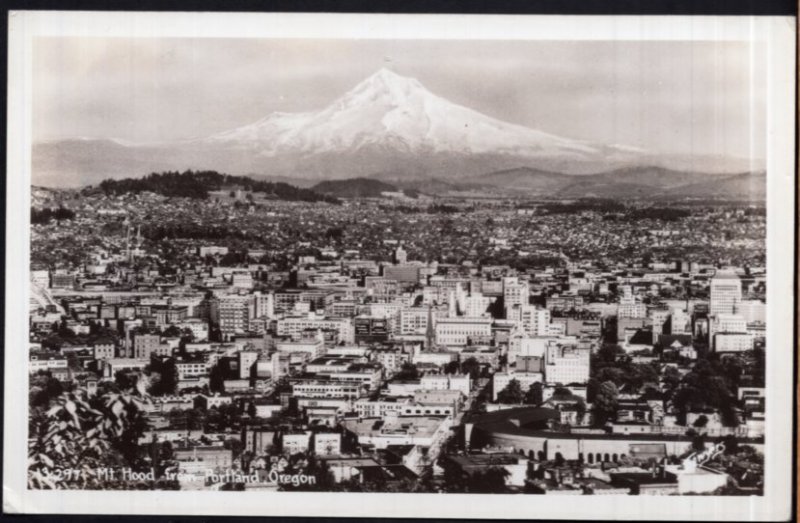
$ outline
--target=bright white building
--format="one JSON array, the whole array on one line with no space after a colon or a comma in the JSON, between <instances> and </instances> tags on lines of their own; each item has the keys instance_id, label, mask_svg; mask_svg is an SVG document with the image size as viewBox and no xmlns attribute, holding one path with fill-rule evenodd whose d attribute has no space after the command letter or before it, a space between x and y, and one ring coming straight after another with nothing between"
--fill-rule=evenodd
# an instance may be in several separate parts
<instances>
[{"instance_id":1,"label":"bright white building","mask_svg":"<svg viewBox=\"0 0 800 523\"><path fill-rule=\"evenodd\" d=\"M486 338L491 337L491 330L492 320L489 318L447 318L438 320L435 327L436 344L444 346L466 346L469 339Z\"/></svg>"},{"instance_id":2,"label":"bright white building","mask_svg":"<svg viewBox=\"0 0 800 523\"><path fill-rule=\"evenodd\" d=\"M738 275L732 271L728 270L719 270L712 278L710 282L710 298L709 315L729 314L730 315L738 313L738 308L742 298L742 288L741 281Z\"/></svg>"}]
</instances>

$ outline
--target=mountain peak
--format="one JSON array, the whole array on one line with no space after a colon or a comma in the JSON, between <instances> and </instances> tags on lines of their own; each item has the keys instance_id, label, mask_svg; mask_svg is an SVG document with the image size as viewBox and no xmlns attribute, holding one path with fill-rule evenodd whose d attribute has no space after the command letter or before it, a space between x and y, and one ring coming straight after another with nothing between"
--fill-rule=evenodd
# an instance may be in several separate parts
<instances>
[{"instance_id":1,"label":"mountain peak","mask_svg":"<svg viewBox=\"0 0 800 523\"><path fill-rule=\"evenodd\" d=\"M370 78L386 82L391 82L395 81L408 80L408 78L401 75L391 70L386 67L382 67L379 69L368 78Z\"/></svg>"},{"instance_id":2,"label":"mountain peak","mask_svg":"<svg viewBox=\"0 0 800 523\"><path fill-rule=\"evenodd\" d=\"M358 84L350 91L343 96L342 99L355 98L362 102L366 99L383 99L387 98L399 104L415 94L431 95L422 85L418 80L397 74L397 73L386 68L381 68Z\"/></svg>"},{"instance_id":3,"label":"mountain peak","mask_svg":"<svg viewBox=\"0 0 800 523\"><path fill-rule=\"evenodd\" d=\"M365 79L362 83L369 82L375 84L393 85L404 84L411 84L420 85L416 79L401 75L385 67L382 67Z\"/></svg>"}]
</instances>

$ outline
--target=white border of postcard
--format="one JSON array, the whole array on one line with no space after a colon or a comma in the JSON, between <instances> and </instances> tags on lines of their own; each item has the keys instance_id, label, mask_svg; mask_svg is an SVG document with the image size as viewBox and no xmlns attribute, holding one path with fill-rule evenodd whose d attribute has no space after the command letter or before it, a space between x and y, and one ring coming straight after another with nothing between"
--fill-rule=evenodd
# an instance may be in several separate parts
<instances>
[{"instance_id":1,"label":"white border of postcard","mask_svg":"<svg viewBox=\"0 0 800 523\"><path fill-rule=\"evenodd\" d=\"M9 13L9 45L5 366L4 511L28 513L241 515L540 519L770 520L790 518L792 474L792 407L794 264L794 113L795 21L792 17L568 16L284 14L222 13L159 13L21 12ZM27 445L27 320L29 253L31 106L31 60L33 39L39 36L301 38L560 40L738 40L768 43L767 267L769 278L768 291L767 424L765 448L765 493L763 497L732 497L586 496L565 498L535 495L294 493L290 492L70 491L26 491Z\"/></svg>"}]
</instances>

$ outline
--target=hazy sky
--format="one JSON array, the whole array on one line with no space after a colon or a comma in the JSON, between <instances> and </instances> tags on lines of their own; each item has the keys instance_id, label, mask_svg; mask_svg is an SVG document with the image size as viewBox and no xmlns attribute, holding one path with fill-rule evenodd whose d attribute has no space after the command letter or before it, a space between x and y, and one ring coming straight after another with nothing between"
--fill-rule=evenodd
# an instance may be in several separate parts
<instances>
[{"instance_id":1,"label":"hazy sky","mask_svg":"<svg viewBox=\"0 0 800 523\"><path fill-rule=\"evenodd\" d=\"M388 67L399 74L415 77L433 93L498 118L567 137L637 146L656 152L715 154L763 159L765 146L766 48L745 42L574 42L353 40L42 38L36 40L33 64L33 140L75 137L108 137L140 142L165 141L203 136L253 122L273 111L319 110L381 67Z\"/></svg>"}]
</instances>

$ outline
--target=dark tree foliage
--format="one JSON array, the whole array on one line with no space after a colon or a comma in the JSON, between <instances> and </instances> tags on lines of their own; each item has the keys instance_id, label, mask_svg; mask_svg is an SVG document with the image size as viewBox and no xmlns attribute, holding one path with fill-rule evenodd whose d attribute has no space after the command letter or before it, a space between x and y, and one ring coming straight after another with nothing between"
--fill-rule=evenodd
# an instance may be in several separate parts
<instances>
[{"instance_id":1,"label":"dark tree foliage","mask_svg":"<svg viewBox=\"0 0 800 523\"><path fill-rule=\"evenodd\" d=\"M147 225L141 229L142 236L150 240L159 241L166 239L175 239L182 238L197 239L220 240L231 240L233 239L244 240L252 238L248 233L238 228L225 226L190 223L176 224L160 225L156 226L152 225Z\"/></svg>"},{"instance_id":2,"label":"dark tree foliage","mask_svg":"<svg viewBox=\"0 0 800 523\"><path fill-rule=\"evenodd\" d=\"M601 383L596 393L594 400L594 417L596 425L604 425L606 422L615 418L618 406L618 390L615 384L611 381L606 381Z\"/></svg>"},{"instance_id":3,"label":"dark tree foliage","mask_svg":"<svg viewBox=\"0 0 800 523\"><path fill-rule=\"evenodd\" d=\"M495 466L491 466L483 470L474 471L472 474L466 475L457 470L453 467L445 467L445 487L447 492L491 493L501 493L506 492L506 481L510 474L505 468Z\"/></svg>"},{"instance_id":4,"label":"dark tree foliage","mask_svg":"<svg viewBox=\"0 0 800 523\"><path fill-rule=\"evenodd\" d=\"M282 200L297 201L339 203L336 198L320 194L310 189L303 189L281 182L276 183L256 180L248 177L223 174L213 171L194 171L188 170L183 172L171 171L160 173L152 173L142 178L128 178L120 180L107 179L100 183L99 187L104 193L116 195L127 193L152 192L170 197L183 197L199 199L207 199L209 191L217 191L225 186L236 185L248 191L265 193L273 195Z\"/></svg>"},{"instance_id":5,"label":"dark tree foliage","mask_svg":"<svg viewBox=\"0 0 800 523\"><path fill-rule=\"evenodd\" d=\"M731 383L730 377L726 377L724 367L717 361L699 360L683 380L673 396L672 401L678 412L678 422L685 423L686 413L694 411L719 410L724 425L732 427L738 425L738 418L736 414L736 395Z\"/></svg>"},{"instance_id":6,"label":"dark tree foliage","mask_svg":"<svg viewBox=\"0 0 800 523\"><path fill-rule=\"evenodd\" d=\"M590 385L589 395L590 401L594 398L594 387L600 382L611 381L619 388L637 392L647 385L659 385L659 369L652 364L641 364L633 363L630 358L618 345L606 344L596 354L592 355L591 366L591 377L597 381Z\"/></svg>"},{"instance_id":7,"label":"dark tree foliage","mask_svg":"<svg viewBox=\"0 0 800 523\"><path fill-rule=\"evenodd\" d=\"M45 208L41 209L31 208L31 224L46 224L53 220L60 222L63 220L72 220L75 216L75 212L60 206L57 208Z\"/></svg>"},{"instance_id":8,"label":"dark tree foliage","mask_svg":"<svg viewBox=\"0 0 800 523\"><path fill-rule=\"evenodd\" d=\"M570 203L546 203L539 206L540 211L546 214L569 214L587 211L606 212L618 212L623 211L627 208L617 201L601 199L586 198Z\"/></svg>"},{"instance_id":9,"label":"dark tree foliage","mask_svg":"<svg viewBox=\"0 0 800 523\"><path fill-rule=\"evenodd\" d=\"M543 386L541 382L536 382L531 385L528 390L525 394L523 401L525 404L532 405L540 405L543 401Z\"/></svg>"},{"instance_id":10,"label":"dark tree foliage","mask_svg":"<svg viewBox=\"0 0 800 523\"><path fill-rule=\"evenodd\" d=\"M148 369L151 374L151 384L148 392L153 396L170 395L176 392L178 381L178 374L175 360L172 358L163 358L156 356L152 356Z\"/></svg>"},{"instance_id":11,"label":"dark tree foliage","mask_svg":"<svg viewBox=\"0 0 800 523\"><path fill-rule=\"evenodd\" d=\"M459 365L457 361L451 361L444 366L444 373L447 374L457 374L459 371Z\"/></svg>"},{"instance_id":12,"label":"dark tree foliage","mask_svg":"<svg viewBox=\"0 0 800 523\"><path fill-rule=\"evenodd\" d=\"M212 367L209 374L209 389L212 393L215 392L224 392L224 388L225 372L222 366L218 363Z\"/></svg>"},{"instance_id":13,"label":"dark tree foliage","mask_svg":"<svg viewBox=\"0 0 800 523\"><path fill-rule=\"evenodd\" d=\"M510 404L517 404L522 403L524 396L521 386L518 380L512 379L505 388L498 393L497 398L499 403Z\"/></svg>"},{"instance_id":14,"label":"dark tree foliage","mask_svg":"<svg viewBox=\"0 0 800 523\"><path fill-rule=\"evenodd\" d=\"M654 207L650 207L648 208L636 209L631 211L627 216L628 219L634 220L651 219L665 221L673 221L690 216L691 212L685 209Z\"/></svg>"},{"instance_id":15,"label":"dark tree foliage","mask_svg":"<svg viewBox=\"0 0 800 523\"><path fill-rule=\"evenodd\" d=\"M427 208L426 212L432 214L449 214L456 213L462 211L457 207L453 206L444 204L433 204Z\"/></svg>"},{"instance_id":16,"label":"dark tree foliage","mask_svg":"<svg viewBox=\"0 0 800 523\"><path fill-rule=\"evenodd\" d=\"M414 364L406 362L407 363L403 363L401 369L395 374L395 378L401 381L411 381L415 380L419 378L419 373L417 368Z\"/></svg>"},{"instance_id":17,"label":"dark tree foliage","mask_svg":"<svg viewBox=\"0 0 800 523\"><path fill-rule=\"evenodd\" d=\"M40 371L30 379L29 405L31 408L42 407L46 407L52 399L60 395L64 390L62 383L51 376L50 372L44 371Z\"/></svg>"},{"instance_id":18,"label":"dark tree foliage","mask_svg":"<svg viewBox=\"0 0 800 523\"><path fill-rule=\"evenodd\" d=\"M479 362L474 357L470 357L465 360L461 363L461 372L469 374L472 380L476 380L480 375L481 366Z\"/></svg>"}]
</instances>

